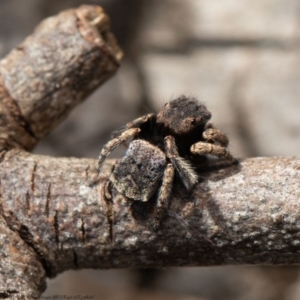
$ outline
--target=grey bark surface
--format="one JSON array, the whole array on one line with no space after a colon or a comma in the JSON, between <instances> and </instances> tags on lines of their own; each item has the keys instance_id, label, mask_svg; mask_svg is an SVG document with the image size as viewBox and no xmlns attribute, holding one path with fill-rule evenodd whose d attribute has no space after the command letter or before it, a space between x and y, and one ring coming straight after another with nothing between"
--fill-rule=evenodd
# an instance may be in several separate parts
<instances>
[{"instance_id":1,"label":"grey bark surface","mask_svg":"<svg viewBox=\"0 0 300 300\"><path fill-rule=\"evenodd\" d=\"M63 271L74 268L113 268L191 266L233 264L296 264L300 262L299 248L300 238L298 230L300 219L299 190L300 160L295 158L253 158L242 161L239 165L201 173L202 180L189 195L178 185L174 188L168 216L158 232L152 230L154 203L144 203L137 206L112 189L113 198L109 199L106 185L115 161L110 159L106 164L98 185L90 186L90 177L94 174L91 170L97 161L89 159L63 158L54 158L30 154L19 150L11 150L3 156L0 170L3 197L2 214L8 226L13 230L19 226L26 228L31 244L43 260L47 275L51 277Z\"/></svg>"},{"instance_id":2,"label":"grey bark surface","mask_svg":"<svg viewBox=\"0 0 300 300\"><path fill-rule=\"evenodd\" d=\"M3 59L0 63L0 95L1 99L0 110L2 118L0 139L3 149L17 148L31 150L37 142L52 129L65 119L73 107L82 101L102 83L114 74L119 65L122 54L113 35L109 30L109 20L100 7L94 6L82 6L78 9L67 10L54 17L47 18L36 28L35 32Z\"/></svg>"},{"instance_id":3,"label":"grey bark surface","mask_svg":"<svg viewBox=\"0 0 300 300\"><path fill-rule=\"evenodd\" d=\"M0 62L0 150L4 173L0 175L1 180L0 207L1 211L0 226L1 261L0 276L0 298L13 299L37 299L45 289L45 276L52 276L56 273L57 265L53 266L51 261L56 261L57 257L47 255L53 244L40 245L41 238L47 235L46 223L51 224L54 231L54 243L59 244L62 237L60 220L62 207L57 207L57 212L52 216L52 200L59 191L51 189L52 179L46 175L47 169L40 169L37 161L23 159L32 157L28 153L11 149L31 150L40 139L67 117L72 108L82 101L100 85L115 73L123 55L110 29L110 22L108 17L99 6L82 6L77 9L68 10L45 20L37 27L33 34L17 47ZM5 163L5 157L15 159L13 168L20 176L21 181L9 175L11 166ZM27 222L14 210L18 207L26 213ZM73 173L75 167L70 159L67 174ZM12 185L6 189L2 183L8 179ZM47 185L35 185L35 178L42 178L40 182ZM41 211L41 200L44 196L47 202ZM40 223L40 212L43 212L45 224ZM37 228L41 229L39 237L34 234ZM64 190L65 195L72 194L72 190ZM56 176L61 177L62 173L57 170ZM62 266L68 264L61 260ZM10 206L13 202L17 207ZM31 166L32 170L26 168Z\"/></svg>"}]
</instances>

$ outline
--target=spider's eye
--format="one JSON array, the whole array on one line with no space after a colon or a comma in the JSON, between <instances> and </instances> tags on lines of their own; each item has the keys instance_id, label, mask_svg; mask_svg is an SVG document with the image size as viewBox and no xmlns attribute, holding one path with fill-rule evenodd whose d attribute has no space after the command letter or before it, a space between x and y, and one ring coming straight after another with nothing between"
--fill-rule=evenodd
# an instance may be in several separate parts
<instances>
[{"instance_id":1,"label":"spider's eye","mask_svg":"<svg viewBox=\"0 0 300 300\"><path fill-rule=\"evenodd\" d=\"M191 121L191 125L196 125L196 119L194 117Z\"/></svg>"}]
</instances>

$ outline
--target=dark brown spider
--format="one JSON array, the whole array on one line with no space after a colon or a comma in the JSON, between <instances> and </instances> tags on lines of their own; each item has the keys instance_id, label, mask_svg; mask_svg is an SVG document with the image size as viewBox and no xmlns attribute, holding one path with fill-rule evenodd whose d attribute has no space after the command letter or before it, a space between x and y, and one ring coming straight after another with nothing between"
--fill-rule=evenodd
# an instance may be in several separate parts
<instances>
[{"instance_id":1,"label":"dark brown spider","mask_svg":"<svg viewBox=\"0 0 300 300\"><path fill-rule=\"evenodd\" d=\"M156 217L154 226L157 230L166 209L171 195L174 173L177 172L186 189L190 190L197 182L198 177L195 168L206 163L209 155L233 163L237 162L226 148L228 144L228 138L211 124L207 122L211 119L211 114L203 104L199 103L196 98L182 96L165 104L163 108L157 115L149 114L136 119L113 133L112 138L102 149L99 157L96 178L100 173L103 162L113 149L123 143L133 139L125 155L115 168L110 180L118 192L131 199L144 202L150 199L161 185L157 201Z\"/></svg>"}]
</instances>

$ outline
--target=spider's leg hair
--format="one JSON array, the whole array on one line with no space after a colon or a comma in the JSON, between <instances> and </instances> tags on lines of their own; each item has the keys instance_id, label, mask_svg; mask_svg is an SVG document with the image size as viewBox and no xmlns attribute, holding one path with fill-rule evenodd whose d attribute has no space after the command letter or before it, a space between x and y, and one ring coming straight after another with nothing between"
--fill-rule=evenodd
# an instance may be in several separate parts
<instances>
[{"instance_id":1,"label":"spider's leg hair","mask_svg":"<svg viewBox=\"0 0 300 300\"><path fill-rule=\"evenodd\" d=\"M166 156L168 157L178 173L183 183L188 190L189 190L197 183L198 179L197 173L196 172L193 168L189 162L179 155L175 141L174 137L170 136L166 136L168 137L165 137L165 144Z\"/></svg>"},{"instance_id":2,"label":"spider's leg hair","mask_svg":"<svg viewBox=\"0 0 300 300\"><path fill-rule=\"evenodd\" d=\"M169 163L166 168L163 175L162 184L159 193L157 201L157 208L155 221L154 226L154 230L158 229L165 214L166 214L169 201L171 194L174 175L175 172L174 167L171 163Z\"/></svg>"},{"instance_id":3,"label":"spider's leg hair","mask_svg":"<svg viewBox=\"0 0 300 300\"><path fill-rule=\"evenodd\" d=\"M189 162L183 158L179 156L178 157L170 158L170 159L172 163L176 169L183 183L187 189L188 190L190 190L198 181L198 176L197 174Z\"/></svg>"}]
</instances>

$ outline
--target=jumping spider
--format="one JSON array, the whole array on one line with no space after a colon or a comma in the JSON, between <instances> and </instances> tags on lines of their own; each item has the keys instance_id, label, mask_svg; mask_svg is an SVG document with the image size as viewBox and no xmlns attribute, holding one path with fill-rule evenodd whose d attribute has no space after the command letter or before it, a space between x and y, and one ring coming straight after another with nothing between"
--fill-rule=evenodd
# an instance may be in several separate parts
<instances>
[{"instance_id":1,"label":"jumping spider","mask_svg":"<svg viewBox=\"0 0 300 300\"><path fill-rule=\"evenodd\" d=\"M228 138L211 124L207 122L211 119L211 114L204 105L200 103L194 98L182 96L165 104L162 110L157 114L148 114L134 120L113 133L112 138L102 149L99 157L96 175L98 177L103 163L110 152L121 144L132 139L126 154L116 166L110 179L114 187L122 194L128 198L139 201L148 201L161 185L158 196L154 228L157 229L166 210L171 193L174 175L175 171L188 191L197 183L198 176L194 168L207 163L207 156L211 155L233 164L237 162L226 148L228 144Z\"/></svg>"}]
</instances>

